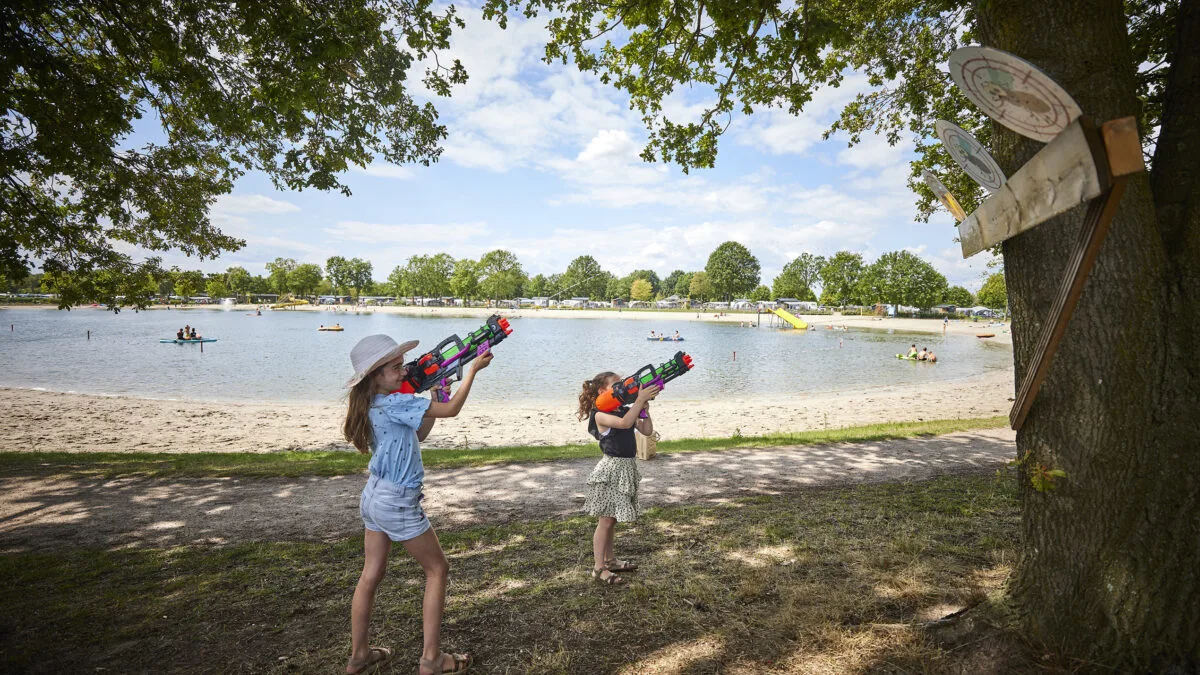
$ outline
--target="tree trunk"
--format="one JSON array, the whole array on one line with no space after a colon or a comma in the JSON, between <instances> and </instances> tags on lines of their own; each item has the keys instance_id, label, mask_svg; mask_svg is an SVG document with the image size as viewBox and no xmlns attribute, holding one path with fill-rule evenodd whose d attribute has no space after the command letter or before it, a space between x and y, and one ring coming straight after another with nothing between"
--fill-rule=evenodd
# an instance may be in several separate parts
<instances>
[{"instance_id":1,"label":"tree trunk","mask_svg":"<svg viewBox=\"0 0 1200 675\"><path fill-rule=\"evenodd\" d=\"M1022 481L1024 551L1010 589L1029 635L1064 655L1125 669L1188 672L1200 669L1200 354L1200 153L1196 140L1200 90L1195 63L1196 1L1183 0L1178 25L1180 50L1176 56L1153 173L1134 175L1048 375L1017 438L1018 454L1031 453L1031 462L1067 471L1054 490L1042 494L1031 487L1027 471ZM1135 73L1120 0L1068 2L976 0L982 44L1013 52L1039 66L1073 96L1086 114L1099 121L1138 114ZM1018 384L1023 380L1080 229L1085 208L1081 207L1006 242L1003 246L1008 296L1013 318L1014 358ZM996 159L1009 175L1043 146L994 124Z\"/></svg>"}]
</instances>

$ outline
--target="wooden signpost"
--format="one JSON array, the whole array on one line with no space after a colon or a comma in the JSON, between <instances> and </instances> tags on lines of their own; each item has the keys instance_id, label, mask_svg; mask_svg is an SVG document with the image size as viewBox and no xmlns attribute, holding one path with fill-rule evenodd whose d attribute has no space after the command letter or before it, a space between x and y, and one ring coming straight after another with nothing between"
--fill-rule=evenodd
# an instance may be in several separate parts
<instances>
[{"instance_id":1,"label":"wooden signpost","mask_svg":"<svg viewBox=\"0 0 1200 675\"><path fill-rule=\"evenodd\" d=\"M1121 199L1128 176L1145 170L1136 120L1130 116L1098 125L1080 114L1078 105L1055 83L1036 67L1006 52L982 47L969 47L958 50L950 57L951 75L967 96L998 122L1027 137L1049 143L1006 181L1001 174L998 188L958 226L964 259L1082 204L1089 204L1085 220L1030 366L1021 383L1009 417L1012 428L1020 429L1046 376ZM977 162L968 162L963 167L974 179L981 172Z\"/></svg>"}]
</instances>

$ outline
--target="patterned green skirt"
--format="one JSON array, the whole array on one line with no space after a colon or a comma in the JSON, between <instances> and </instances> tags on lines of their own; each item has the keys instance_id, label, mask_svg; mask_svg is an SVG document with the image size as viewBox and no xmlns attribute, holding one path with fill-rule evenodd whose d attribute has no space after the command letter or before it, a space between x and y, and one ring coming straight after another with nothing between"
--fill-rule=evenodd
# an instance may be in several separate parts
<instances>
[{"instance_id":1,"label":"patterned green skirt","mask_svg":"<svg viewBox=\"0 0 1200 675\"><path fill-rule=\"evenodd\" d=\"M583 510L590 515L600 517L607 516L616 518L618 522L631 522L637 520L640 514L637 497L640 475L635 458L620 458L604 455L589 476L587 482L588 488Z\"/></svg>"}]
</instances>

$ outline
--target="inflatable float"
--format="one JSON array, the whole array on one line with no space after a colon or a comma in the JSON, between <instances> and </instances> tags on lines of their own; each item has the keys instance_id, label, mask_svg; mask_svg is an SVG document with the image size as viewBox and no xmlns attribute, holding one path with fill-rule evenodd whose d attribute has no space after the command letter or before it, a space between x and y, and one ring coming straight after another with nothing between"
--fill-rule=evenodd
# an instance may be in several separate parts
<instances>
[{"instance_id":1,"label":"inflatable float","mask_svg":"<svg viewBox=\"0 0 1200 675\"><path fill-rule=\"evenodd\" d=\"M995 333L985 333L983 334L977 334L976 337L979 338L990 338L995 337Z\"/></svg>"},{"instance_id":2,"label":"inflatable float","mask_svg":"<svg viewBox=\"0 0 1200 675\"><path fill-rule=\"evenodd\" d=\"M671 337L646 337L645 339L648 341L657 341L674 342L678 342L685 341L685 338L681 337L677 338Z\"/></svg>"},{"instance_id":3,"label":"inflatable float","mask_svg":"<svg viewBox=\"0 0 1200 675\"><path fill-rule=\"evenodd\" d=\"M321 326L316 330L321 331L325 331L340 332L345 329L340 325L326 326Z\"/></svg>"},{"instance_id":4,"label":"inflatable float","mask_svg":"<svg viewBox=\"0 0 1200 675\"><path fill-rule=\"evenodd\" d=\"M918 361L928 363L936 363L936 361L924 360L919 359L914 356L908 356L900 354L895 354L896 358L900 360L907 360L916 362Z\"/></svg>"},{"instance_id":5,"label":"inflatable float","mask_svg":"<svg viewBox=\"0 0 1200 675\"><path fill-rule=\"evenodd\" d=\"M192 344L207 343L216 342L217 338L202 338L198 339L160 339L158 343Z\"/></svg>"}]
</instances>

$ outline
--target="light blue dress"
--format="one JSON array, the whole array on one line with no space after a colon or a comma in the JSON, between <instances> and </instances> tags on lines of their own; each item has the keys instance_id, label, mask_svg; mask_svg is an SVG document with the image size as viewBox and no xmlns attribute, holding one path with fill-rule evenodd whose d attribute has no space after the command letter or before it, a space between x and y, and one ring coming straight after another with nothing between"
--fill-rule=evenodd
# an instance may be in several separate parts
<instances>
[{"instance_id":1,"label":"light blue dress","mask_svg":"<svg viewBox=\"0 0 1200 675\"><path fill-rule=\"evenodd\" d=\"M431 527L421 504L424 473L416 432L430 404L430 400L407 394L376 395L368 414L373 427L372 456L369 466L371 472L360 501L360 509L365 529L383 532L393 541L405 541L419 536Z\"/></svg>"}]
</instances>

